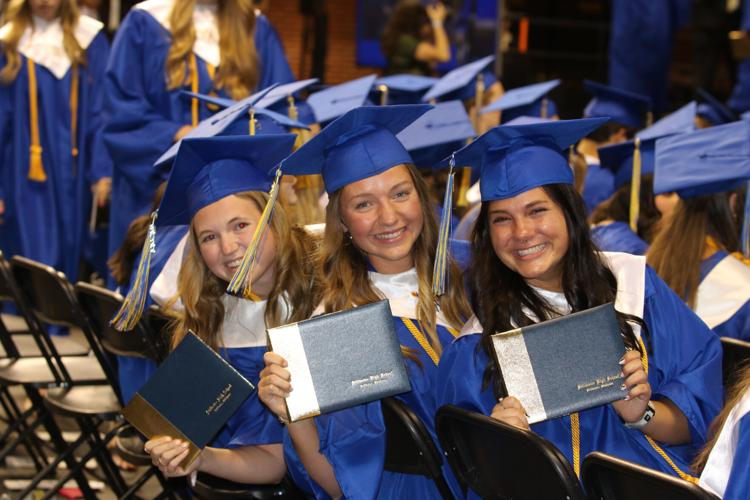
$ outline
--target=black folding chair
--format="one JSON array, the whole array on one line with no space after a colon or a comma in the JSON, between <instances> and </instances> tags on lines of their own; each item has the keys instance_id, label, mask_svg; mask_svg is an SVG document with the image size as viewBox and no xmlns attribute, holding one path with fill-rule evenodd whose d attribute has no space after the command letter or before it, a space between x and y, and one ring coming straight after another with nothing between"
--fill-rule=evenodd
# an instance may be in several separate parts
<instances>
[{"instance_id":1,"label":"black folding chair","mask_svg":"<svg viewBox=\"0 0 750 500\"><path fill-rule=\"evenodd\" d=\"M388 471L409 474L421 475L432 479L441 495L445 500L454 498L442 472L442 458L426 427L419 417L403 402L394 398L384 398L381 405L386 428L386 449L384 469Z\"/></svg>"},{"instance_id":2,"label":"black folding chair","mask_svg":"<svg viewBox=\"0 0 750 500\"><path fill-rule=\"evenodd\" d=\"M715 500L719 498L691 482L599 452L591 452L584 460L582 466L582 480L585 488L590 498L604 500L625 500L645 498L652 498L662 500Z\"/></svg>"},{"instance_id":3,"label":"black folding chair","mask_svg":"<svg viewBox=\"0 0 750 500\"><path fill-rule=\"evenodd\" d=\"M737 376L740 369L750 362L750 342L727 337L721 337L721 343L723 351L723 358L722 362L723 372L723 383L725 390L734 385L737 381Z\"/></svg>"},{"instance_id":4,"label":"black folding chair","mask_svg":"<svg viewBox=\"0 0 750 500\"><path fill-rule=\"evenodd\" d=\"M198 498L206 500L227 500L244 499L267 500L277 499L302 500L306 496L286 476L279 485L250 485L237 483L211 475L203 473L198 473L195 486L192 487L192 491Z\"/></svg>"},{"instance_id":5,"label":"black folding chair","mask_svg":"<svg viewBox=\"0 0 750 500\"><path fill-rule=\"evenodd\" d=\"M515 500L558 499L583 500L585 496L578 480L568 461L556 447L535 433L514 427L486 416L449 405L439 408L436 418L437 432L443 449L454 474L471 489L484 498L511 498Z\"/></svg>"}]
</instances>

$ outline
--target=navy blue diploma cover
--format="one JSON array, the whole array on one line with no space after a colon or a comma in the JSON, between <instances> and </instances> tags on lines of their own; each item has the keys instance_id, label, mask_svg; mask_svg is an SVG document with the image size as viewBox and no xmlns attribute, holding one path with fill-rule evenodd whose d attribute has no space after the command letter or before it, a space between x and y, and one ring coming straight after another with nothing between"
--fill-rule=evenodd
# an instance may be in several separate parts
<instances>
[{"instance_id":1,"label":"navy blue diploma cover","mask_svg":"<svg viewBox=\"0 0 750 500\"><path fill-rule=\"evenodd\" d=\"M372 401L411 390L410 384L388 301L384 300L378 302L335 313L318 316L308 320L268 330L269 348L287 360L293 389L286 401L290 420L295 421Z\"/></svg>"},{"instance_id":2,"label":"navy blue diploma cover","mask_svg":"<svg viewBox=\"0 0 750 500\"><path fill-rule=\"evenodd\" d=\"M492 336L495 358L507 395L516 397L526 410L529 423L539 422L623 399L627 393L622 390L622 368L619 362L625 351L613 304L609 303L586 310Z\"/></svg>"},{"instance_id":3,"label":"navy blue diploma cover","mask_svg":"<svg viewBox=\"0 0 750 500\"><path fill-rule=\"evenodd\" d=\"M181 342L157 369L151 377L122 410L123 416L143 434L150 439L159 435L166 435L188 442L190 451L181 465L186 468L197 456L202 448L208 444L254 389L253 385L248 381L220 356L190 331Z\"/></svg>"}]
</instances>

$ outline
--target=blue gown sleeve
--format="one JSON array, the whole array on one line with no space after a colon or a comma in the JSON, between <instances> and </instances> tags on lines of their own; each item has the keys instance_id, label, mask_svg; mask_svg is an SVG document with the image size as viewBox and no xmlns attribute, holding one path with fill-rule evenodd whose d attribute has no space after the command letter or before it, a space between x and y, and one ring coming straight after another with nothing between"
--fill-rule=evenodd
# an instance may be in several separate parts
<instances>
[{"instance_id":1,"label":"blue gown sleeve","mask_svg":"<svg viewBox=\"0 0 750 500\"><path fill-rule=\"evenodd\" d=\"M288 83L294 81L295 79L288 62L282 45L275 30L265 16L261 15L256 18L256 29L254 39L261 66L261 73L258 88L261 89L275 83Z\"/></svg>"},{"instance_id":2,"label":"blue gown sleeve","mask_svg":"<svg viewBox=\"0 0 750 500\"><path fill-rule=\"evenodd\" d=\"M88 71L90 78L89 102L87 110L88 116L88 126L86 143L89 150L87 156L89 160L86 170L87 179L91 185L103 177L112 177L112 163L103 141L103 92L105 73L109 52L109 43L104 32L100 32L92 42L87 51L88 65Z\"/></svg>"},{"instance_id":3,"label":"blue gown sleeve","mask_svg":"<svg viewBox=\"0 0 750 500\"><path fill-rule=\"evenodd\" d=\"M646 281L647 293L644 318L651 332L646 343L649 348L649 371L648 376L654 399L668 398L680 409L688 420L692 441L691 446L697 447L705 444L708 427L718 413L723 403L721 366L722 352L719 339L656 274L651 268L647 266Z\"/></svg>"},{"instance_id":4,"label":"blue gown sleeve","mask_svg":"<svg viewBox=\"0 0 750 500\"><path fill-rule=\"evenodd\" d=\"M481 336L477 334L460 336L444 350L439 364L435 389L437 408L450 404L467 410L489 415L496 402L491 384L483 389L483 376L489 360L486 354L480 345Z\"/></svg>"},{"instance_id":5,"label":"blue gown sleeve","mask_svg":"<svg viewBox=\"0 0 750 500\"><path fill-rule=\"evenodd\" d=\"M750 341L750 301L748 301L727 320L719 325L715 326L713 329L716 334L721 337L730 337L746 341Z\"/></svg>"},{"instance_id":6,"label":"blue gown sleeve","mask_svg":"<svg viewBox=\"0 0 750 500\"><path fill-rule=\"evenodd\" d=\"M142 59L144 53L151 44L148 37L157 36L148 29L146 16L150 15L137 9L128 13L115 38L106 71L105 88L105 104L106 122L104 132L104 139L114 162L123 166L118 170L135 186L153 175L152 162L174 142L174 136L183 124L165 118L147 98L146 86L158 81L161 86L166 78L163 67L144 67Z\"/></svg>"},{"instance_id":7,"label":"blue gown sleeve","mask_svg":"<svg viewBox=\"0 0 750 500\"><path fill-rule=\"evenodd\" d=\"M735 449L735 454L733 459L731 471L723 497L724 500L747 500L750 489L750 414L743 416L739 423L739 437Z\"/></svg>"}]
</instances>

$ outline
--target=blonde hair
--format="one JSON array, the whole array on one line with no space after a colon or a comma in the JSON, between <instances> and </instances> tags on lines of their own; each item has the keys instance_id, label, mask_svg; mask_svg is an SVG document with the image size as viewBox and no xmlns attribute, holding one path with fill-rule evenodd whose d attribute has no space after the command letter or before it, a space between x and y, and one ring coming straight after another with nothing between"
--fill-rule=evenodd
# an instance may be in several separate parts
<instances>
[{"instance_id":1,"label":"blonde hair","mask_svg":"<svg viewBox=\"0 0 750 500\"><path fill-rule=\"evenodd\" d=\"M338 311L381 300L370 282L367 272L367 262L365 256L350 242L345 234L341 216L340 201L342 189L331 195L326 211L326 225L320 255L321 282L325 284L322 300L325 312ZM412 164L406 166L414 184L424 216L422 231L416 240L412 249L419 283L418 292L417 319L436 353L441 354L442 347L437 334L436 313L436 300L432 292L432 273L438 234L438 227L425 181ZM452 261L449 272L452 285L440 300L440 308L453 328L460 329L470 314L470 307L466 298L461 277L457 266Z\"/></svg>"},{"instance_id":2,"label":"blonde hair","mask_svg":"<svg viewBox=\"0 0 750 500\"><path fill-rule=\"evenodd\" d=\"M299 227L290 227L284 208L277 205L269 225L276 242L275 274L276 278L268 298L265 313L266 327L278 326L287 322L294 322L309 318L318 301L319 293L313 258L316 243ZM191 223L188 252L178 275L178 296L182 301L184 309L177 313L172 330L172 347L177 346L189 329L217 351L222 346L222 326L224 318L224 309L222 298L226 291L227 283L214 275L207 267L200 253L194 228ZM268 194L255 191L234 194L236 196L253 201L260 214L268 200ZM282 301L286 301L291 309L291 317L282 317Z\"/></svg>"},{"instance_id":3,"label":"blonde hair","mask_svg":"<svg viewBox=\"0 0 750 500\"><path fill-rule=\"evenodd\" d=\"M31 8L27 0L11 0L7 6L4 20L11 25L8 35L2 42L7 63L0 71L0 83L7 86L15 80L21 67L21 59L18 49L18 44L26 29L32 25L32 17ZM72 64L85 65L86 61L85 52L76 39L74 33L79 17L79 11L75 0L62 0L59 13L63 34L63 47Z\"/></svg>"},{"instance_id":4,"label":"blonde hair","mask_svg":"<svg viewBox=\"0 0 750 500\"><path fill-rule=\"evenodd\" d=\"M214 83L215 87L225 89L236 101L249 95L259 82L260 64L254 41L256 16L252 0L218 0L218 25L220 37L219 41L221 60ZM170 23L172 34L172 42L166 61L167 86L170 91L185 85L187 76L188 57L191 53L196 37L195 28L192 21L196 0L181 0L174 2L170 16Z\"/></svg>"}]
</instances>

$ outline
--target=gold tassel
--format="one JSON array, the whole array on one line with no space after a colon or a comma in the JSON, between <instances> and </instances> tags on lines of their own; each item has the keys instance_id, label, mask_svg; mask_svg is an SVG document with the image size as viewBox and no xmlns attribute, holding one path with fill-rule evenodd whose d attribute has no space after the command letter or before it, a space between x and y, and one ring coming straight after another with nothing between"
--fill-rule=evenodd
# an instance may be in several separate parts
<instances>
[{"instance_id":1,"label":"gold tassel","mask_svg":"<svg viewBox=\"0 0 750 500\"><path fill-rule=\"evenodd\" d=\"M189 64L191 91L195 94L199 94L199 77L196 57L194 53L191 53ZM193 96L191 103L192 126L194 127L198 125L199 121L199 100Z\"/></svg>"},{"instance_id":2,"label":"gold tassel","mask_svg":"<svg viewBox=\"0 0 750 500\"><path fill-rule=\"evenodd\" d=\"M445 293L446 285L447 271L449 260L449 242L451 226L452 204L453 191L455 172L454 173L455 161L454 155L451 155L449 173L446 185L436 252L433 270L433 276L432 289L434 297L439 297Z\"/></svg>"},{"instance_id":3,"label":"gold tassel","mask_svg":"<svg viewBox=\"0 0 750 500\"><path fill-rule=\"evenodd\" d=\"M158 210L152 213L152 218L148 230L146 239L142 248L141 257L134 282L120 309L110 323L115 329L122 332L132 330L140 319L144 310L148 291L149 274L151 259L156 250L155 245L156 230L155 225L158 214Z\"/></svg>"},{"instance_id":4,"label":"gold tassel","mask_svg":"<svg viewBox=\"0 0 750 500\"><path fill-rule=\"evenodd\" d=\"M636 137L635 142L635 147L633 157L633 164L631 182L631 191L629 215L629 222L631 230L636 233L638 232L639 203L640 199L641 169L640 139Z\"/></svg>"},{"instance_id":5,"label":"gold tassel","mask_svg":"<svg viewBox=\"0 0 750 500\"><path fill-rule=\"evenodd\" d=\"M227 288L227 292L233 295L256 301L258 298L252 291L251 277L258 257L259 250L268 228L279 193L281 173L282 171L280 166L277 170L269 195L269 199L261 215L260 219L238 269L232 278Z\"/></svg>"},{"instance_id":6,"label":"gold tassel","mask_svg":"<svg viewBox=\"0 0 750 500\"><path fill-rule=\"evenodd\" d=\"M377 90L381 93L380 106L384 106L388 105L389 95L389 91L388 86L384 84L380 84L379 86L378 84Z\"/></svg>"},{"instance_id":7,"label":"gold tassel","mask_svg":"<svg viewBox=\"0 0 750 500\"><path fill-rule=\"evenodd\" d=\"M548 100L545 96L542 100L541 106L541 110L540 112L541 118L548 118Z\"/></svg>"},{"instance_id":8,"label":"gold tassel","mask_svg":"<svg viewBox=\"0 0 750 500\"><path fill-rule=\"evenodd\" d=\"M251 108L249 112L249 135L252 136L256 135L256 124L255 113L254 109Z\"/></svg>"},{"instance_id":9,"label":"gold tassel","mask_svg":"<svg viewBox=\"0 0 750 500\"><path fill-rule=\"evenodd\" d=\"M72 68L70 97L69 100L71 116L71 152L73 157L76 158L79 152L77 146L77 135L78 113L79 67L76 63ZM75 167L76 168L75 162L73 162L73 175L76 175Z\"/></svg>"},{"instance_id":10,"label":"gold tassel","mask_svg":"<svg viewBox=\"0 0 750 500\"><path fill-rule=\"evenodd\" d=\"M37 88L35 68L34 62L29 58L27 58L27 63L30 116L30 153L28 179L37 182L44 182L48 179L42 161L42 148L40 143Z\"/></svg>"}]
</instances>

